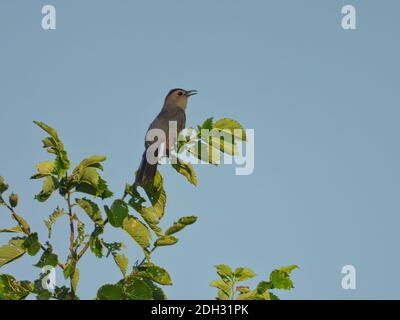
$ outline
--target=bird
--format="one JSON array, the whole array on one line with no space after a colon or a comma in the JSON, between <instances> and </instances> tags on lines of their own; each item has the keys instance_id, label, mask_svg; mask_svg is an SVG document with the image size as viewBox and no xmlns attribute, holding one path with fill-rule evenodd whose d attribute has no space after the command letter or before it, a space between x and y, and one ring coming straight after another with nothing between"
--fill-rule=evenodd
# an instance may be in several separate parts
<instances>
[{"instance_id":1,"label":"bird","mask_svg":"<svg viewBox=\"0 0 400 320\"><path fill-rule=\"evenodd\" d=\"M148 128L146 133L146 137L150 130L155 129L160 129L164 132L166 141L157 141L157 145L164 143L166 150L166 155L169 156L169 151L174 145L175 141L169 141L169 135L170 121L176 121L177 133L178 133L184 129L186 124L186 110L189 97L198 93L198 90L187 90L179 88L176 88L169 91L165 98L163 106L160 112L152 122ZM139 186L145 186L154 180L157 170L157 162L153 163L147 159L147 152L150 147L156 140L148 141L145 137L145 148L140 165L137 171L134 185ZM159 149L155 149L154 156L159 157Z\"/></svg>"}]
</instances>

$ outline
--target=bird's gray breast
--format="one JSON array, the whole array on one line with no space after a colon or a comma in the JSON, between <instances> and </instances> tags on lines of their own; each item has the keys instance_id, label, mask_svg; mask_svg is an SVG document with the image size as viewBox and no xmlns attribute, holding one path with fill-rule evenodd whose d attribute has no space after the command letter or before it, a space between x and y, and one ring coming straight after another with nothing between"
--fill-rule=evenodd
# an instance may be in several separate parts
<instances>
[{"instance_id":1,"label":"bird's gray breast","mask_svg":"<svg viewBox=\"0 0 400 320\"><path fill-rule=\"evenodd\" d=\"M178 133L185 128L186 122L186 118L185 111L181 108L177 107L175 108L170 108L166 109L164 108L153 121L149 126L148 131L155 129L159 129L163 131L166 137L170 136L169 135L169 128L175 128L175 124L170 124L171 120L176 122L176 126ZM147 144L150 142L148 141L145 143Z\"/></svg>"},{"instance_id":2,"label":"bird's gray breast","mask_svg":"<svg viewBox=\"0 0 400 320\"><path fill-rule=\"evenodd\" d=\"M178 131L180 131L185 127L186 121L186 117L185 113L183 109L176 107L178 108L170 109L163 109L153 121L150 126L148 130L153 129L160 129L164 131L167 133L169 128L171 120L172 121L176 121L177 125Z\"/></svg>"}]
</instances>

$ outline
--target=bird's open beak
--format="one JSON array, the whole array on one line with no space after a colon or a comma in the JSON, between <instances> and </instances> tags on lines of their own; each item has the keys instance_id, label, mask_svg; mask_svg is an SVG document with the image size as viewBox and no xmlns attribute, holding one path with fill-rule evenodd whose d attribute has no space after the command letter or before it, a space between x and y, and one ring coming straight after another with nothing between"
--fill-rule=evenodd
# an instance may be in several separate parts
<instances>
[{"instance_id":1,"label":"bird's open beak","mask_svg":"<svg viewBox=\"0 0 400 320\"><path fill-rule=\"evenodd\" d=\"M185 94L188 98L189 97L193 95L195 95L199 92L196 90L190 90L185 92L187 93Z\"/></svg>"}]
</instances>

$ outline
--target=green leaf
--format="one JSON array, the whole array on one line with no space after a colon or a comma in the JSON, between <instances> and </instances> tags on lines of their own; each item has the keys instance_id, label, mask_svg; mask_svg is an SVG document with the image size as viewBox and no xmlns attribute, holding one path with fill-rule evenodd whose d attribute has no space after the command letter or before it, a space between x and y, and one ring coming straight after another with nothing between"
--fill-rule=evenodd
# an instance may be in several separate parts
<instances>
[{"instance_id":1,"label":"green leaf","mask_svg":"<svg viewBox=\"0 0 400 320\"><path fill-rule=\"evenodd\" d=\"M247 286L237 286L236 289L237 292L242 293L246 293L250 291L249 287Z\"/></svg>"},{"instance_id":2,"label":"green leaf","mask_svg":"<svg viewBox=\"0 0 400 320\"><path fill-rule=\"evenodd\" d=\"M57 155L54 163L54 171L57 173L59 177L63 176L69 168L70 164L68 157L63 144L58 136L57 131L46 124L42 122L33 121L33 122L50 135L50 136L41 141L43 142L43 147L46 148L49 153ZM38 178L34 176L33 178Z\"/></svg>"},{"instance_id":3,"label":"green leaf","mask_svg":"<svg viewBox=\"0 0 400 320\"><path fill-rule=\"evenodd\" d=\"M93 222L99 225L103 225L104 223L102 216L102 214L97 204L90 200L85 198L81 199L76 199L76 203L82 208Z\"/></svg>"},{"instance_id":4,"label":"green leaf","mask_svg":"<svg viewBox=\"0 0 400 320\"><path fill-rule=\"evenodd\" d=\"M114 254L114 259L116 263L124 277L125 277L126 273L129 263L129 261L127 257L123 254Z\"/></svg>"},{"instance_id":5,"label":"green leaf","mask_svg":"<svg viewBox=\"0 0 400 320\"><path fill-rule=\"evenodd\" d=\"M160 222L160 219L153 207L142 207L141 209L137 210L140 214L143 219L147 224L157 235L158 236L162 235L162 229L156 225Z\"/></svg>"},{"instance_id":6,"label":"green leaf","mask_svg":"<svg viewBox=\"0 0 400 320\"><path fill-rule=\"evenodd\" d=\"M125 218L128 216L129 210L127 204L122 200L115 200L111 206L111 209L106 206L104 207L109 221L112 226L117 228L121 227L123 223Z\"/></svg>"},{"instance_id":7,"label":"green leaf","mask_svg":"<svg viewBox=\"0 0 400 320\"><path fill-rule=\"evenodd\" d=\"M18 215L14 212L12 214L12 218L18 223L24 233L28 235L30 234L30 227L26 220L22 218L22 217Z\"/></svg>"},{"instance_id":8,"label":"green leaf","mask_svg":"<svg viewBox=\"0 0 400 320\"><path fill-rule=\"evenodd\" d=\"M43 178L47 176L49 176L53 174L55 170L55 167L54 162L48 161L44 162L42 162L37 164L36 166L37 170L37 173L30 178L33 179L38 179Z\"/></svg>"},{"instance_id":9,"label":"green leaf","mask_svg":"<svg viewBox=\"0 0 400 320\"><path fill-rule=\"evenodd\" d=\"M185 217L181 217L178 221L178 223L184 224L185 226L193 224L197 221L197 217L195 216L183 216Z\"/></svg>"},{"instance_id":10,"label":"green leaf","mask_svg":"<svg viewBox=\"0 0 400 320\"><path fill-rule=\"evenodd\" d=\"M58 208L50 215L48 221L44 220L44 222L48 230L48 238L51 238L52 230L52 228L57 219L64 215L66 213L61 209Z\"/></svg>"},{"instance_id":11,"label":"green leaf","mask_svg":"<svg viewBox=\"0 0 400 320\"><path fill-rule=\"evenodd\" d=\"M280 300L276 295L271 292L269 292L270 298L270 300Z\"/></svg>"},{"instance_id":12,"label":"green leaf","mask_svg":"<svg viewBox=\"0 0 400 320\"><path fill-rule=\"evenodd\" d=\"M152 291L152 299L155 300L167 300L167 298L165 294L161 288L153 283L152 281L147 279L143 279L148 286L149 286Z\"/></svg>"},{"instance_id":13,"label":"green leaf","mask_svg":"<svg viewBox=\"0 0 400 320\"><path fill-rule=\"evenodd\" d=\"M296 265L291 265L286 267L282 267L271 272L270 277L270 281L274 287L278 289L289 290L293 288L294 288L293 282L290 278L290 273L294 270L300 268Z\"/></svg>"},{"instance_id":14,"label":"green leaf","mask_svg":"<svg viewBox=\"0 0 400 320\"><path fill-rule=\"evenodd\" d=\"M69 288L65 287L66 286L58 287L56 286L54 291L54 295L53 295L55 299L60 300L69 300L69 292L70 292Z\"/></svg>"},{"instance_id":15,"label":"green leaf","mask_svg":"<svg viewBox=\"0 0 400 320\"><path fill-rule=\"evenodd\" d=\"M220 290L218 290L217 299L218 300L230 300L230 295L226 294L224 291Z\"/></svg>"},{"instance_id":16,"label":"green leaf","mask_svg":"<svg viewBox=\"0 0 400 320\"><path fill-rule=\"evenodd\" d=\"M3 177L0 176L0 195L6 191L8 190L8 185L5 181Z\"/></svg>"},{"instance_id":17,"label":"green leaf","mask_svg":"<svg viewBox=\"0 0 400 320\"><path fill-rule=\"evenodd\" d=\"M121 285L117 285L108 284L104 285L100 288L99 289L97 293L97 300L124 300L124 297Z\"/></svg>"},{"instance_id":18,"label":"green leaf","mask_svg":"<svg viewBox=\"0 0 400 320\"><path fill-rule=\"evenodd\" d=\"M279 268L278 270L285 272L289 274L293 271L293 270L298 269L300 268L296 265L290 265L288 266Z\"/></svg>"},{"instance_id":19,"label":"green leaf","mask_svg":"<svg viewBox=\"0 0 400 320\"><path fill-rule=\"evenodd\" d=\"M262 281L257 285L257 289L256 289L258 294L262 294L266 292L267 290L272 289L273 289L273 287L272 283L266 281Z\"/></svg>"},{"instance_id":20,"label":"green leaf","mask_svg":"<svg viewBox=\"0 0 400 320\"><path fill-rule=\"evenodd\" d=\"M76 186L76 191L79 192L84 193L98 197L102 198L103 199L109 198L114 194L108 189L107 182L100 177L99 178L97 187L83 181L78 183Z\"/></svg>"},{"instance_id":21,"label":"green leaf","mask_svg":"<svg viewBox=\"0 0 400 320\"><path fill-rule=\"evenodd\" d=\"M53 253L51 248L48 248L48 249L44 251L39 261L33 266L40 268L44 268L42 267L49 266L56 267L58 264L58 257L57 255Z\"/></svg>"},{"instance_id":22,"label":"green leaf","mask_svg":"<svg viewBox=\"0 0 400 320\"><path fill-rule=\"evenodd\" d=\"M1 246L0 249L0 267L1 267L6 264L11 262L20 257L26 252L23 246L24 240L25 239L12 239L14 240L10 240L9 244Z\"/></svg>"},{"instance_id":23,"label":"green leaf","mask_svg":"<svg viewBox=\"0 0 400 320\"><path fill-rule=\"evenodd\" d=\"M65 175L70 166L70 162L67 155L66 151L62 150L57 152L56 151L57 156L54 162L55 167L57 174L58 172L58 177L61 177Z\"/></svg>"},{"instance_id":24,"label":"green leaf","mask_svg":"<svg viewBox=\"0 0 400 320\"><path fill-rule=\"evenodd\" d=\"M159 284L164 285L172 285L172 281L170 276L168 272L164 268L150 264L146 266L138 268L138 271L134 272L135 276L151 280Z\"/></svg>"},{"instance_id":25,"label":"green leaf","mask_svg":"<svg viewBox=\"0 0 400 320\"><path fill-rule=\"evenodd\" d=\"M106 157L104 156L99 155L95 155L82 160L81 163L76 167L75 167L72 173L72 174L76 174L81 172L85 169L89 167L97 168L98 169L102 170L103 168L100 163L106 160Z\"/></svg>"},{"instance_id":26,"label":"green leaf","mask_svg":"<svg viewBox=\"0 0 400 320\"><path fill-rule=\"evenodd\" d=\"M288 272L284 272L279 270L275 270L271 272L270 277L270 282L272 283L274 287L278 289L289 290L293 288L293 283L289 276Z\"/></svg>"},{"instance_id":27,"label":"green leaf","mask_svg":"<svg viewBox=\"0 0 400 320\"><path fill-rule=\"evenodd\" d=\"M214 129L210 132L210 136L208 138L208 143L210 143L216 149L233 156L239 155L237 147L232 136L228 133L224 131L219 131Z\"/></svg>"},{"instance_id":28,"label":"green leaf","mask_svg":"<svg viewBox=\"0 0 400 320\"><path fill-rule=\"evenodd\" d=\"M223 264L220 264L215 266L216 270L217 268L217 273L222 277L230 278L233 274L233 272L231 268L227 265Z\"/></svg>"},{"instance_id":29,"label":"green leaf","mask_svg":"<svg viewBox=\"0 0 400 320\"><path fill-rule=\"evenodd\" d=\"M77 228L78 234L73 244L74 248L77 249L82 245L88 235L85 232L85 224L81 221L75 216L75 219L78 220L77 224Z\"/></svg>"},{"instance_id":30,"label":"green leaf","mask_svg":"<svg viewBox=\"0 0 400 320\"><path fill-rule=\"evenodd\" d=\"M76 263L77 263L76 259L70 256L69 255L68 260L63 271L63 274L65 279L72 278L74 275L76 267Z\"/></svg>"},{"instance_id":31,"label":"green leaf","mask_svg":"<svg viewBox=\"0 0 400 320\"><path fill-rule=\"evenodd\" d=\"M20 226L17 226L15 227L3 229L0 229L0 233L23 233L23 231Z\"/></svg>"},{"instance_id":32,"label":"green leaf","mask_svg":"<svg viewBox=\"0 0 400 320\"><path fill-rule=\"evenodd\" d=\"M236 140L242 141L246 140L246 133L242 126L236 120L225 118L221 119L214 123L212 118L205 120L202 126L198 126L197 134L200 139L195 146L191 147L188 151L202 161L213 164L218 164L220 159L220 151L233 156L238 155L238 152L236 144ZM204 143L201 143L201 139Z\"/></svg>"},{"instance_id":33,"label":"green leaf","mask_svg":"<svg viewBox=\"0 0 400 320\"><path fill-rule=\"evenodd\" d=\"M111 253L113 255L118 254L119 251L126 247L124 243L118 242L107 243L103 241L103 245L107 248L107 252L108 251L106 256L108 257Z\"/></svg>"},{"instance_id":34,"label":"green leaf","mask_svg":"<svg viewBox=\"0 0 400 320\"><path fill-rule=\"evenodd\" d=\"M213 117L209 117L211 118L206 119L201 126L201 129L210 130L213 128Z\"/></svg>"},{"instance_id":35,"label":"green leaf","mask_svg":"<svg viewBox=\"0 0 400 320\"><path fill-rule=\"evenodd\" d=\"M123 292L127 299L130 300L151 300L153 297L152 291L145 281L133 276L129 276L124 282L123 288Z\"/></svg>"},{"instance_id":36,"label":"green leaf","mask_svg":"<svg viewBox=\"0 0 400 320\"><path fill-rule=\"evenodd\" d=\"M50 135L54 140L54 141L59 143L60 141L57 131L51 127L44 123L43 122L33 121L34 123ZM61 147L61 146L62 145L58 146Z\"/></svg>"},{"instance_id":37,"label":"green leaf","mask_svg":"<svg viewBox=\"0 0 400 320\"><path fill-rule=\"evenodd\" d=\"M47 151L50 153L54 153L56 152L52 152L56 149L58 149L58 147L57 143L55 139L51 137L47 137L42 140L43 145L43 149L44 148L52 149Z\"/></svg>"},{"instance_id":38,"label":"green leaf","mask_svg":"<svg viewBox=\"0 0 400 320\"><path fill-rule=\"evenodd\" d=\"M192 224L196 222L197 221L197 217L195 216L186 216L188 217L183 217L181 218L170 227L169 227L165 233L166 235L170 235L178 232L179 231L180 231L187 226Z\"/></svg>"},{"instance_id":39,"label":"green leaf","mask_svg":"<svg viewBox=\"0 0 400 320\"><path fill-rule=\"evenodd\" d=\"M161 174L157 171L155 176L152 182L143 187L147 195L158 218L159 220L163 217L165 209L166 203L166 194L163 185L163 178Z\"/></svg>"},{"instance_id":40,"label":"green leaf","mask_svg":"<svg viewBox=\"0 0 400 320\"><path fill-rule=\"evenodd\" d=\"M256 299L259 300L272 300L271 297L271 293L269 291L265 291L263 294L259 294L257 293Z\"/></svg>"},{"instance_id":41,"label":"green leaf","mask_svg":"<svg viewBox=\"0 0 400 320\"><path fill-rule=\"evenodd\" d=\"M224 280L215 280L210 283L210 286L217 288L222 291L225 295L230 296L231 294L232 287L232 283L223 281Z\"/></svg>"},{"instance_id":42,"label":"green leaf","mask_svg":"<svg viewBox=\"0 0 400 320\"><path fill-rule=\"evenodd\" d=\"M109 198L113 196L113 192L112 192L109 190L107 182L100 177L96 196L101 197L99 198L104 199Z\"/></svg>"},{"instance_id":43,"label":"green leaf","mask_svg":"<svg viewBox=\"0 0 400 320\"><path fill-rule=\"evenodd\" d=\"M132 216L128 216L128 217L124 219L122 228L143 248L147 248L150 246L151 236L150 232L146 226L136 218Z\"/></svg>"},{"instance_id":44,"label":"green leaf","mask_svg":"<svg viewBox=\"0 0 400 320\"><path fill-rule=\"evenodd\" d=\"M78 181L81 182L86 183L95 188L97 188L99 183L100 176L96 168L88 167L83 170L81 176Z\"/></svg>"},{"instance_id":45,"label":"green leaf","mask_svg":"<svg viewBox=\"0 0 400 320\"><path fill-rule=\"evenodd\" d=\"M253 290L249 291L249 292L238 295L236 299L241 301L242 300L256 300L257 298L257 292L254 290Z\"/></svg>"},{"instance_id":46,"label":"green leaf","mask_svg":"<svg viewBox=\"0 0 400 320\"><path fill-rule=\"evenodd\" d=\"M101 226L96 226L95 230L94 231L91 235L89 239L89 244L90 250L94 253L96 257L101 258L103 257L103 244L102 240L99 239L99 236L104 232L104 228Z\"/></svg>"},{"instance_id":47,"label":"green leaf","mask_svg":"<svg viewBox=\"0 0 400 320\"><path fill-rule=\"evenodd\" d=\"M131 185L127 184L125 188L125 192L129 195L130 195L132 199L131 199L135 206L140 206L147 201L143 198L137 189L138 188L136 184Z\"/></svg>"},{"instance_id":48,"label":"green leaf","mask_svg":"<svg viewBox=\"0 0 400 320\"><path fill-rule=\"evenodd\" d=\"M37 164L37 170L39 174L45 175L49 175L53 174L54 168L54 163L50 161L45 161L47 162L42 162Z\"/></svg>"},{"instance_id":49,"label":"green leaf","mask_svg":"<svg viewBox=\"0 0 400 320\"><path fill-rule=\"evenodd\" d=\"M197 221L197 217L195 216L187 216L181 218L176 222L169 228L167 230L165 233L166 235L170 235L176 233L180 231L188 225L190 225L196 222Z\"/></svg>"},{"instance_id":50,"label":"green leaf","mask_svg":"<svg viewBox=\"0 0 400 320\"><path fill-rule=\"evenodd\" d=\"M157 239L154 244L155 247L163 246L167 246L176 244L178 241L178 239L173 236L167 235L163 236L162 236Z\"/></svg>"},{"instance_id":51,"label":"green leaf","mask_svg":"<svg viewBox=\"0 0 400 320\"><path fill-rule=\"evenodd\" d=\"M37 300L48 300L52 297L52 293L49 291L44 289L42 290L41 290L37 292L37 297L36 295Z\"/></svg>"},{"instance_id":52,"label":"green leaf","mask_svg":"<svg viewBox=\"0 0 400 320\"><path fill-rule=\"evenodd\" d=\"M51 176L46 176L44 179L43 183L42 190L39 194L35 196L35 199L39 201L40 202L45 202L52 194L58 187L59 183L58 183L57 179Z\"/></svg>"},{"instance_id":53,"label":"green leaf","mask_svg":"<svg viewBox=\"0 0 400 320\"><path fill-rule=\"evenodd\" d=\"M214 123L213 126L214 129L222 130L230 132L235 138L245 141L246 139L246 133L240 123L235 120L227 118L222 118Z\"/></svg>"},{"instance_id":54,"label":"green leaf","mask_svg":"<svg viewBox=\"0 0 400 320\"><path fill-rule=\"evenodd\" d=\"M13 276L5 274L1 274L0 277L0 300L21 300L26 298L33 290L33 284L28 281L17 281Z\"/></svg>"},{"instance_id":55,"label":"green leaf","mask_svg":"<svg viewBox=\"0 0 400 320\"><path fill-rule=\"evenodd\" d=\"M28 254L32 256L35 256L39 251L41 247L40 243L38 239L38 234L36 233L31 233L24 241L23 246L27 251Z\"/></svg>"},{"instance_id":56,"label":"green leaf","mask_svg":"<svg viewBox=\"0 0 400 320\"><path fill-rule=\"evenodd\" d=\"M166 230L165 235L171 235L180 231L185 227L185 225L180 223L174 222L174 224Z\"/></svg>"},{"instance_id":57,"label":"green leaf","mask_svg":"<svg viewBox=\"0 0 400 320\"><path fill-rule=\"evenodd\" d=\"M200 160L206 163L208 163L216 165L220 162L220 151L217 149L213 147L208 144L203 143L199 140L195 145L189 148L188 151L190 153Z\"/></svg>"},{"instance_id":58,"label":"green leaf","mask_svg":"<svg viewBox=\"0 0 400 320\"><path fill-rule=\"evenodd\" d=\"M189 163L187 163L180 159L176 158L174 159L173 160L172 167L179 173L185 177L186 177L189 182L195 186L197 185L197 176L192 165Z\"/></svg>"},{"instance_id":59,"label":"green leaf","mask_svg":"<svg viewBox=\"0 0 400 320\"><path fill-rule=\"evenodd\" d=\"M157 225L162 217L163 217L166 203L166 195L165 191L163 187L163 180L161 175L157 170L155 177L152 182L143 187L151 203L151 207L144 207L142 204L146 201L139 193L136 186L134 185L127 188L128 194L131 195L131 199L129 201L129 205L133 208L140 214L147 224L156 234L158 236L162 235L162 230Z\"/></svg>"},{"instance_id":60,"label":"green leaf","mask_svg":"<svg viewBox=\"0 0 400 320\"><path fill-rule=\"evenodd\" d=\"M158 236L162 235L162 230L156 225L158 224L160 220L156 212L153 207L143 207L141 204L140 200L137 199L132 197L129 201L129 205L133 208L138 212L139 212L141 216L147 224Z\"/></svg>"},{"instance_id":61,"label":"green leaf","mask_svg":"<svg viewBox=\"0 0 400 320\"><path fill-rule=\"evenodd\" d=\"M234 274L237 281L243 281L248 280L256 276L256 274L249 268L241 268L241 267L236 269Z\"/></svg>"}]
</instances>

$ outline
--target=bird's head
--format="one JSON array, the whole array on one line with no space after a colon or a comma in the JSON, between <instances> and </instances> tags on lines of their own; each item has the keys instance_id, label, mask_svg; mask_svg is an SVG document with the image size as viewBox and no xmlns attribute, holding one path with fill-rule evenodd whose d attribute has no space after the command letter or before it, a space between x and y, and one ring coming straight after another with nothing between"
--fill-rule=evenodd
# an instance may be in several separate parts
<instances>
[{"instance_id":1,"label":"bird's head","mask_svg":"<svg viewBox=\"0 0 400 320\"><path fill-rule=\"evenodd\" d=\"M188 98L193 95L197 94L197 90L187 90L177 88L177 89L171 89L165 99L165 105L168 106L178 107L183 109L184 110L185 110L187 106Z\"/></svg>"}]
</instances>

